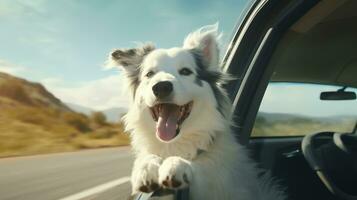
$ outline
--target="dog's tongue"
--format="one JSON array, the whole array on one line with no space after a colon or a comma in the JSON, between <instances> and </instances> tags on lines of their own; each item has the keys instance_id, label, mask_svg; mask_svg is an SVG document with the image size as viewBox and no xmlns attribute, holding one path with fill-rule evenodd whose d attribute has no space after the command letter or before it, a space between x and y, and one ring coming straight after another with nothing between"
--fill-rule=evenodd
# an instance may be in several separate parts
<instances>
[{"instance_id":1,"label":"dog's tongue","mask_svg":"<svg viewBox=\"0 0 357 200\"><path fill-rule=\"evenodd\" d=\"M179 111L179 106L171 104L163 104L160 111L156 128L156 133L159 138L164 141L169 141L173 139L176 135L176 127L178 120L180 112Z\"/></svg>"}]
</instances>

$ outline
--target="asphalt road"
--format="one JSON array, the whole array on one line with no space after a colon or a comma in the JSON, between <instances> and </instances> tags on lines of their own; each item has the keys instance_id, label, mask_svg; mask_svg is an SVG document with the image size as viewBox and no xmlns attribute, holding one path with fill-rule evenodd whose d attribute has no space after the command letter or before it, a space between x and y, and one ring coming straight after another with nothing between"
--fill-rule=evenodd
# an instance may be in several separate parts
<instances>
[{"instance_id":1,"label":"asphalt road","mask_svg":"<svg viewBox=\"0 0 357 200\"><path fill-rule=\"evenodd\" d=\"M130 185L128 181L133 161L133 157L128 146L127 147L112 148L65 153L52 154L23 157L8 158L0 159L0 200L77 200L81 199L116 200L128 199L130 192Z\"/></svg>"}]
</instances>

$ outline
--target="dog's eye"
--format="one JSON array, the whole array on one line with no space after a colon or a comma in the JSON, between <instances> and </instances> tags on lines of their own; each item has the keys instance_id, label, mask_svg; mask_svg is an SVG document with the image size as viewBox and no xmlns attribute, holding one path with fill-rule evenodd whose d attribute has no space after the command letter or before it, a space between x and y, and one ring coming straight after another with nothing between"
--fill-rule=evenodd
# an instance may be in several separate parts
<instances>
[{"instance_id":1,"label":"dog's eye","mask_svg":"<svg viewBox=\"0 0 357 200\"><path fill-rule=\"evenodd\" d=\"M152 71L148 71L150 72L147 72L145 76L149 78L153 76L155 73Z\"/></svg>"},{"instance_id":2,"label":"dog's eye","mask_svg":"<svg viewBox=\"0 0 357 200\"><path fill-rule=\"evenodd\" d=\"M179 70L179 72L182 76L183 75L187 76L193 73L190 69L186 68L183 68Z\"/></svg>"}]
</instances>

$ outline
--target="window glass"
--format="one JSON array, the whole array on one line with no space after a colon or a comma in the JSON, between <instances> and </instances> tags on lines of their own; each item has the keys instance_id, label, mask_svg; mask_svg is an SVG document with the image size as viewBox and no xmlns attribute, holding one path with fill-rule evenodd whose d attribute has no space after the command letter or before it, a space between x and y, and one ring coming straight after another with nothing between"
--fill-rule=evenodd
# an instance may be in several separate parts
<instances>
[{"instance_id":1,"label":"window glass","mask_svg":"<svg viewBox=\"0 0 357 200\"><path fill-rule=\"evenodd\" d=\"M320 100L320 96L321 92L332 91L336 91L343 87L316 84L300 83L272 83L269 84L262 101L255 123L252 134L253 137L278 136L295 136L324 131L351 132L357 121L357 100ZM357 88L347 88L346 91L352 91L357 93Z\"/></svg>"}]
</instances>

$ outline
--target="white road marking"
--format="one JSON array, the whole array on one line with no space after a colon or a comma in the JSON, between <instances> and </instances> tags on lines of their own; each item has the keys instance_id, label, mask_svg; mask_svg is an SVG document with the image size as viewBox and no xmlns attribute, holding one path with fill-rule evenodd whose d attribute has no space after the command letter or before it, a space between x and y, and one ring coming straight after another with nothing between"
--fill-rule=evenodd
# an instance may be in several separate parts
<instances>
[{"instance_id":1,"label":"white road marking","mask_svg":"<svg viewBox=\"0 0 357 200\"><path fill-rule=\"evenodd\" d=\"M124 177L111 181L97 186L80 192L73 195L68 196L64 198L58 199L61 200L79 200L93 195L99 193L125 183L128 182L129 182L130 178L129 176L125 177Z\"/></svg>"}]
</instances>

